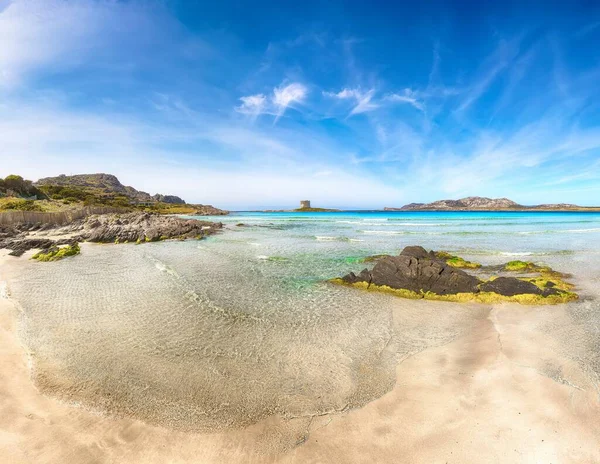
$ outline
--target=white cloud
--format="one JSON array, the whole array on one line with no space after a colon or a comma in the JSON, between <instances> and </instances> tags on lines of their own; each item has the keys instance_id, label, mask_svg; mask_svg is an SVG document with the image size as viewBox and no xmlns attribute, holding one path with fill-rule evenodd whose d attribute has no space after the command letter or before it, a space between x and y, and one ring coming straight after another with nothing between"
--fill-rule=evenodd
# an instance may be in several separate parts
<instances>
[{"instance_id":1,"label":"white cloud","mask_svg":"<svg viewBox=\"0 0 600 464\"><path fill-rule=\"evenodd\" d=\"M308 92L307 88L303 85L299 83L292 83L286 86L282 85L274 89L273 102L277 109L277 115L276 120L278 120L284 113L288 106L295 102L302 102L307 94Z\"/></svg>"},{"instance_id":2,"label":"white cloud","mask_svg":"<svg viewBox=\"0 0 600 464\"><path fill-rule=\"evenodd\" d=\"M324 95L329 97L333 97L341 99L353 98L358 99L362 96L361 92L357 89L351 89L345 88L337 93L333 92L328 92L324 91L323 94Z\"/></svg>"},{"instance_id":3,"label":"white cloud","mask_svg":"<svg viewBox=\"0 0 600 464\"><path fill-rule=\"evenodd\" d=\"M410 89L406 88L403 93L396 93L388 94L385 99L392 102L406 103L411 105L420 111L424 111L425 109L424 103L418 99L418 94Z\"/></svg>"},{"instance_id":4,"label":"white cloud","mask_svg":"<svg viewBox=\"0 0 600 464\"><path fill-rule=\"evenodd\" d=\"M239 98L242 102L242 104L234 109L239 113L251 115L255 117L263 113L266 107L267 103L267 98L262 94L257 94Z\"/></svg>"},{"instance_id":5,"label":"white cloud","mask_svg":"<svg viewBox=\"0 0 600 464\"><path fill-rule=\"evenodd\" d=\"M292 106L296 102L303 102L309 90L302 84L298 83L292 83L287 85L283 84L273 89L273 94L269 100L264 94L258 94L240 97L242 104L236 107L234 111L255 117L261 114L271 114L275 115L275 123L284 114L287 108Z\"/></svg>"},{"instance_id":6,"label":"white cloud","mask_svg":"<svg viewBox=\"0 0 600 464\"><path fill-rule=\"evenodd\" d=\"M365 92L358 88L354 89L345 88L336 93L334 92L323 92L323 95L334 98L343 99L353 99L356 103L347 117L354 115L371 111L377 109L380 105L371 101L375 93L375 89L371 89Z\"/></svg>"}]
</instances>

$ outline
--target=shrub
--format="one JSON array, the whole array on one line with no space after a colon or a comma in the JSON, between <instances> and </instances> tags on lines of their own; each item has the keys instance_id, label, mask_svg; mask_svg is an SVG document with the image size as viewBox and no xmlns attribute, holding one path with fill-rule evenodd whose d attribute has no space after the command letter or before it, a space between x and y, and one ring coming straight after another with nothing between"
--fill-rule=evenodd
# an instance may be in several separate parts
<instances>
[{"instance_id":1,"label":"shrub","mask_svg":"<svg viewBox=\"0 0 600 464\"><path fill-rule=\"evenodd\" d=\"M43 211L43 208L32 200L16 200L5 203L4 208L6 210L31 211Z\"/></svg>"}]
</instances>

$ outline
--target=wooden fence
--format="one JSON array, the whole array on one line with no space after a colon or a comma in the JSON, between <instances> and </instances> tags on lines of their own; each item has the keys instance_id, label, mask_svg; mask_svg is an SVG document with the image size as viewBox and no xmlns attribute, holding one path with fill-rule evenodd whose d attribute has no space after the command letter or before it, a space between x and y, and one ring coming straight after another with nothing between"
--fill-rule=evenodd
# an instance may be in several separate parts
<instances>
[{"instance_id":1,"label":"wooden fence","mask_svg":"<svg viewBox=\"0 0 600 464\"><path fill-rule=\"evenodd\" d=\"M10 226L18 224L40 224L65 225L75 220L80 219L93 214L106 214L110 213L123 212L121 208L91 206L72 210L60 212L45 212L23 211L6 211L0 213L0 226Z\"/></svg>"}]
</instances>

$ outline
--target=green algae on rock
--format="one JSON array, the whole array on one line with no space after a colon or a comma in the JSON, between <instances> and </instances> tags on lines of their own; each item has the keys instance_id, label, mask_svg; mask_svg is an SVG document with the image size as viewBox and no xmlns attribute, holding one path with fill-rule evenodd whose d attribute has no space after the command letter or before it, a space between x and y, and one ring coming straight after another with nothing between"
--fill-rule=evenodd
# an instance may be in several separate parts
<instances>
[{"instance_id":1,"label":"green algae on rock","mask_svg":"<svg viewBox=\"0 0 600 464\"><path fill-rule=\"evenodd\" d=\"M42 262L57 261L69 256L74 256L80 253L80 248L78 243L74 243L74 244L59 248L60 247L54 247L50 249L45 251L41 251L32 256L32 259L37 260Z\"/></svg>"},{"instance_id":2,"label":"green algae on rock","mask_svg":"<svg viewBox=\"0 0 600 464\"><path fill-rule=\"evenodd\" d=\"M509 262L504 265L504 270L508 271L517 272L536 272L551 271L551 268L547 267L539 266L532 262L527 262L518 260L514 260Z\"/></svg>"},{"instance_id":3,"label":"green algae on rock","mask_svg":"<svg viewBox=\"0 0 600 464\"><path fill-rule=\"evenodd\" d=\"M456 268L461 268L476 269L482 266L480 263L468 261L461 257L453 255L447 252L443 251L434 252L436 257L445 261L449 265Z\"/></svg>"},{"instance_id":4,"label":"green algae on rock","mask_svg":"<svg viewBox=\"0 0 600 464\"><path fill-rule=\"evenodd\" d=\"M375 292L388 293L402 298L413 299L422 299L429 300L465 303L471 302L476 303L490 304L506 302L512 302L524 305L551 305L569 302L578 299L578 295L572 292L561 292L555 295L546 296L530 294L520 294L511 296L507 296L492 292L465 292L453 294L440 295L433 292L417 292L405 289L397 289L383 285L369 284L366 282L361 282L349 283L340 278L335 278L330 280L331 283L360 289Z\"/></svg>"}]
</instances>

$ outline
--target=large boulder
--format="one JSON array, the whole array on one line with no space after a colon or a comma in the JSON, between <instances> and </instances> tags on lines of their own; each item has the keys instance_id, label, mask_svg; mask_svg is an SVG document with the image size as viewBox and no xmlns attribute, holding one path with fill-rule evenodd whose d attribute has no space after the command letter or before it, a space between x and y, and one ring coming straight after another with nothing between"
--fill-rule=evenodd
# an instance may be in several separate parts
<instances>
[{"instance_id":1,"label":"large boulder","mask_svg":"<svg viewBox=\"0 0 600 464\"><path fill-rule=\"evenodd\" d=\"M478 286L481 282L477 277L470 275L463 271L448 265L442 260L437 258L433 252L428 252L420 246L407 247L397 256L383 257L377 262L372 271L363 270L358 276L352 273L342 278L347 283L365 282L370 285L385 286L396 289L404 289L416 292L431 292L441 295L461 293L473 293L479 291Z\"/></svg>"}]
</instances>

